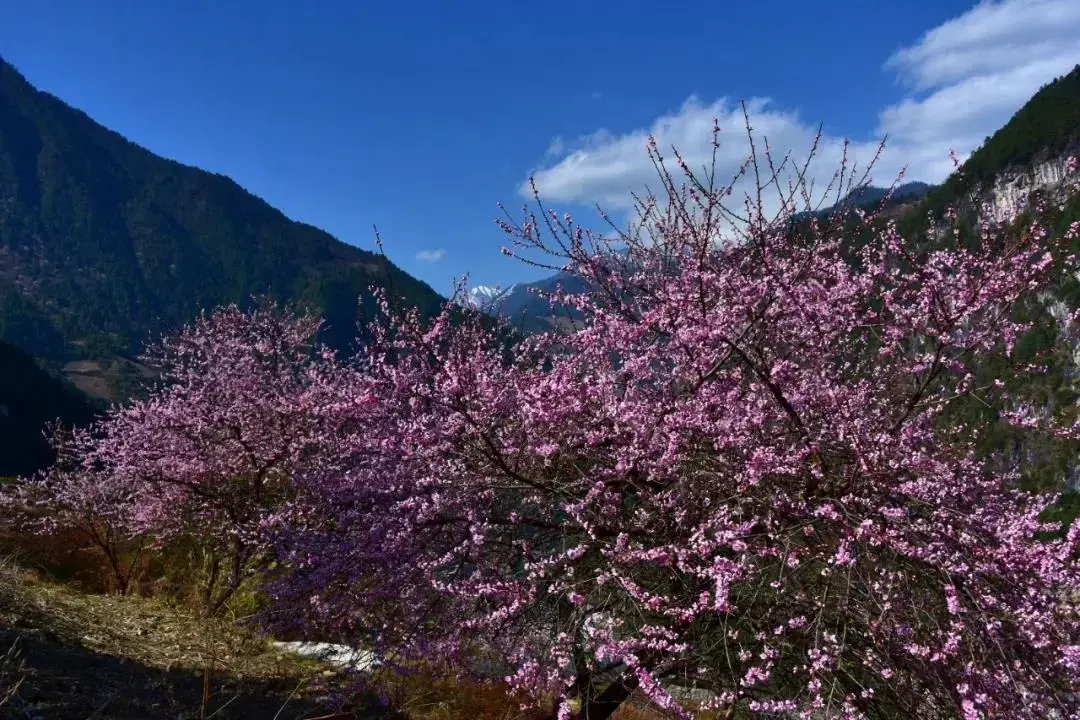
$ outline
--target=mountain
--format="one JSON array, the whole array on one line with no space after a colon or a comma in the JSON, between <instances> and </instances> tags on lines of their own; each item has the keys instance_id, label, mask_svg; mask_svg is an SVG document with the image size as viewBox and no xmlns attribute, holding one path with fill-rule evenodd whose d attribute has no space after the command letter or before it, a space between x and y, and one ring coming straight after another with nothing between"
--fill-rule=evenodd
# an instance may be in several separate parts
<instances>
[{"instance_id":1,"label":"mountain","mask_svg":"<svg viewBox=\"0 0 1080 720\"><path fill-rule=\"evenodd\" d=\"M92 419L97 409L81 392L65 381L48 373L28 354L11 344L0 342L0 477L6 477L29 474L49 464L53 458L53 453L43 433L44 424L58 419L67 424L86 424Z\"/></svg>"},{"instance_id":2,"label":"mountain","mask_svg":"<svg viewBox=\"0 0 1080 720\"><path fill-rule=\"evenodd\" d=\"M864 186L855 189L844 199L843 204L860 207L880 203L889 193L889 189L875 186ZM910 202L914 200L918 200L927 195L934 186L921 182L915 181L900 185L893 189L890 198L890 202Z\"/></svg>"},{"instance_id":3,"label":"mountain","mask_svg":"<svg viewBox=\"0 0 1080 720\"><path fill-rule=\"evenodd\" d=\"M120 359L137 353L147 338L169 331L193 318L200 309L231 302L246 303L253 294L266 294L307 307L328 319L327 342L345 348L354 338L358 315L375 309L368 288L377 284L426 314L435 312L444 301L435 291L379 256L339 241L326 232L291 219L227 177L165 159L129 141L51 95L34 88L14 67L0 59L0 340L10 341L57 367L67 363L98 362L103 376Z\"/></svg>"},{"instance_id":4,"label":"mountain","mask_svg":"<svg viewBox=\"0 0 1080 720\"><path fill-rule=\"evenodd\" d=\"M860 186L850 191L842 200L831 206L814 211L806 211L795 213L792 217L792 221L799 222L813 218L824 219L837 212L855 209L880 209L884 215L893 216L904 213L912 208L932 191L935 186L922 182L914 181L897 186L892 189L869 185ZM882 202L889 198L882 207Z\"/></svg>"},{"instance_id":5,"label":"mountain","mask_svg":"<svg viewBox=\"0 0 1080 720\"><path fill-rule=\"evenodd\" d=\"M922 204L922 210L937 215L946 207L971 203L986 203L998 214L1006 213L1024 203L1033 190L1059 185L1064 175L1064 163L1068 155L1080 154L1080 64L1070 72L1045 85L1000 129L973 152L960 168L960 172L952 174L942 185L931 190Z\"/></svg>"},{"instance_id":6,"label":"mountain","mask_svg":"<svg viewBox=\"0 0 1080 720\"><path fill-rule=\"evenodd\" d=\"M1037 195L1048 199L1047 230L1060 234L1080 218L1080 196L1074 183L1065 181L1068 157L1080 153L1080 64L1069 73L1043 86L1005 125L983 142L945 183L931 190L916 207L897 222L903 236L938 246L978 240L980 219L1015 220ZM1040 407L1045 416L1071 426L1080 413L1080 337L1065 319L1080 309L1080 281L1070 273L1058 273L1046 291L1028 298L1013 309L1014 316L1038 319L1038 326L1018 339L1011 359L995 353L984 353L973 385L986 388L996 381L1004 383L1012 403ZM1001 412L1013 408L999 406L1000 396L982 395L961 399L942 416L942 421L963 428L981 428L977 444L987 456L1001 459L1003 469L1020 471L1025 486L1065 490L1061 500L1045 517L1070 520L1080 515L1080 444L1045 433L1024 432L1002 421ZM959 209L960 236L938 231L927 235L928 223L951 206ZM1018 378L1010 370L1014 363L1038 362L1040 373ZM1012 231L1023 231L1025 222L1010 224ZM1080 242L1073 242L1073 251L1080 251Z\"/></svg>"},{"instance_id":7,"label":"mountain","mask_svg":"<svg viewBox=\"0 0 1080 720\"><path fill-rule=\"evenodd\" d=\"M577 313L544 297L543 293L550 293L559 288L572 293L584 292L587 286L579 277L565 273L559 273L551 277L529 283L514 284L504 289L497 286L478 286L471 289L463 302L467 306L507 320L513 325L526 332L537 332L551 329L559 324L577 318Z\"/></svg>"},{"instance_id":8,"label":"mountain","mask_svg":"<svg viewBox=\"0 0 1080 720\"><path fill-rule=\"evenodd\" d=\"M462 298L462 304L470 308L493 313L497 312L502 300L515 289L517 285L513 284L507 287L484 285L480 285L470 289L466 296Z\"/></svg>"}]
</instances>

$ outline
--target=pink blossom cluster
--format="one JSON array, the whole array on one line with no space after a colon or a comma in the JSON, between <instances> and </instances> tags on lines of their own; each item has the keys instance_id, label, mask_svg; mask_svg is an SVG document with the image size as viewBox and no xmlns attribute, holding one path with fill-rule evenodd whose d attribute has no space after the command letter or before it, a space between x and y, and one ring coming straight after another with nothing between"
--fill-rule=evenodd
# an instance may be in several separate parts
<instances>
[{"instance_id":1,"label":"pink blossom cluster","mask_svg":"<svg viewBox=\"0 0 1080 720\"><path fill-rule=\"evenodd\" d=\"M449 304L434 320L392 306L387 296L358 356L346 362L310 350L316 324L289 315L219 310L165 346L166 385L145 401L112 412L83 451L86 468L128 484L131 529L163 537L195 526L240 549L274 556L272 623L369 646L389 661L438 657L467 672L492 673L533 697L556 696L560 716L606 717L637 689L674 714L692 716L679 687L709 690L704 707L768 717L1080 718L1080 526L1062 530L1042 517L1056 496L1019 491L1015 476L989 467L965 433L940 421L952 402L971 395L980 360L992 351L1008 356L1028 326L1011 309L1075 266L1076 229L1056 237L1036 221L1022 229L986 226L973 244L901 236L893 223L870 212L825 219L794 216L806 186L784 183L768 155L747 166L752 183L779 196L781 212L770 217L759 195L731 208L732 184L689 173L678 186L655 144L651 149L665 193L641 199L635 231L611 241L543 208L506 227L519 251L549 252L558 267L587 281L588 293L554 295L582 318L573 331L522 337Z\"/></svg>"},{"instance_id":2,"label":"pink blossom cluster","mask_svg":"<svg viewBox=\"0 0 1080 720\"><path fill-rule=\"evenodd\" d=\"M1011 307L1076 265L1068 250L1077 232L1055 237L1036 221L1024 229L985 225L974 246L901 236L894 224L872 213L830 221L793 219L799 188L777 186L785 209L771 219L752 197L739 212L723 206L731 188L692 175L678 188L652 147L668 196L641 201L639 232L608 242L543 209L506 228L520 248L548 251L592 288L581 295L555 294L585 318L574 331L513 340L479 320L456 322L450 309L431 322L388 308L351 380L358 402L341 407L356 433L344 441L338 471L312 477L303 521L281 517L280 548L295 561L277 590L280 602L307 602L312 625L376 642L390 654L490 655L506 666L506 681L536 695L578 697L595 711L639 688L661 707L689 716L670 689L681 684L710 689L711 707L804 717L1079 717L1077 527L1050 541L1036 537L1058 527L1040 518L1056 497L1018 491L1015 476L991 470L961 432L938 421L951 403L972 393L978 362L991 351L1009 355L1028 324L1014 320ZM737 237L718 243L721 228Z\"/></svg>"},{"instance_id":3,"label":"pink blossom cluster","mask_svg":"<svg viewBox=\"0 0 1080 720\"><path fill-rule=\"evenodd\" d=\"M208 557L210 577L204 595L206 612L217 612L265 557L264 516L291 498L294 476L302 469L312 469L328 434L318 415L308 410L326 386L336 360L314 344L322 322L261 300L248 312L234 306L217 309L149 349L144 361L157 372L157 384L145 398L109 410L92 428L54 435L60 459L49 471L24 480L5 496L8 507L19 507L28 528L48 531L58 526L86 527L106 536L144 538L160 546L181 537L198 539Z\"/></svg>"}]
</instances>

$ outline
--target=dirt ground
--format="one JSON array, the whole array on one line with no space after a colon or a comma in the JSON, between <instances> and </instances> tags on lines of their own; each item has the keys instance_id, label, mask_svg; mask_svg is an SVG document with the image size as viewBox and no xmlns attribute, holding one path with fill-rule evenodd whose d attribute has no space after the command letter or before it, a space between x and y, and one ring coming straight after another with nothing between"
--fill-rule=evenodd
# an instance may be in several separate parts
<instances>
[{"instance_id":1,"label":"dirt ground","mask_svg":"<svg viewBox=\"0 0 1080 720\"><path fill-rule=\"evenodd\" d=\"M379 693L394 698L395 713L372 697L360 711L337 715L324 699L326 687L340 687L341 678L325 664L278 650L265 639L225 621L209 626L184 609L153 598L112 596L85 592L75 585L43 580L37 574L0 560L0 720L94 720L98 719L239 720L345 720L352 717L362 720L522 720L550 716L542 711L524 712L499 684L472 684L425 673L385 679ZM664 720L668 717L639 699L618 710L616 720ZM203 704L204 668L212 667L209 701Z\"/></svg>"},{"instance_id":2,"label":"dirt ground","mask_svg":"<svg viewBox=\"0 0 1080 720\"><path fill-rule=\"evenodd\" d=\"M63 586L38 581L32 576L9 567L0 568L0 719L55 720L102 718L145 719L229 718L293 720L331 715L331 709L320 702L315 689L330 671L312 661L275 652L265 640L225 625L208 627L180 611L153 600L81 594ZM203 705L204 669L211 666L209 702ZM381 718L389 715L374 711L345 717Z\"/></svg>"}]
</instances>

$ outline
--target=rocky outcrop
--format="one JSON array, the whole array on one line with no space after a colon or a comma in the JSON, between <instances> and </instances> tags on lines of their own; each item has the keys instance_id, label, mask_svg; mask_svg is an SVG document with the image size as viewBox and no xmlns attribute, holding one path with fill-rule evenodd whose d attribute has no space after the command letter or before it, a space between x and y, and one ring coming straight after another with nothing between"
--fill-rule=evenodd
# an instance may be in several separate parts
<instances>
[{"instance_id":1,"label":"rocky outcrop","mask_svg":"<svg viewBox=\"0 0 1080 720\"><path fill-rule=\"evenodd\" d=\"M999 222L1008 221L1028 207L1034 193L1041 191L1048 192L1051 200L1057 202L1064 200L1069 194L1077 190L1075 172L1071 172L1069 167L1071 154L1063 153L1025 167L1011 168L997 175L992 185L979 192L986 216Z\"/></svg>"}]
</instances>

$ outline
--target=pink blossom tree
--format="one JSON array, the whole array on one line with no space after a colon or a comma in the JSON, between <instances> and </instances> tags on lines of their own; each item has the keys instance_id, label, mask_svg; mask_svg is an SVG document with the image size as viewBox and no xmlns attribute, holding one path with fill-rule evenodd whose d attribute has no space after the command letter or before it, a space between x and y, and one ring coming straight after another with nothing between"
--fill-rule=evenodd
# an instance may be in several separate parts
<instances>
[{"instance_id":1,"label":"pink blossom tree","mask_svg":"<svg viewBox=\"0 0 1080 720\"><path fill-rule=\"evenodd\" d=\"M17 481L0 493L0 508L16 528L24 532L48 536L73 531L101 553L110 568L112 589L119 594L126 594L138 578L147 538L138 533L129 533L129 513L132 507L133 487L115 477L86 468L83 464L84 454L93 447L93 438L86 428L68 428L55 424L48 429L50 440L57 452L56 463L48 470Z\"/></svg>"},{"instance_id":2,"label":"pink blossom tree","mask_svg":"<svg viewBox=\"0 0 1080 720\"><path fill-rule=\"evenodd\" d=\"M331 353L315 344L322 321L261 300L250 312L232 306L208 313L149 352L148 361L161 370L163 385L146 399L114 412L101 425L90 460L141 490L129 528L135 532L146 532L163 542L182 535L201 540L208 559L202 601L207 614L218 612L265 557L260 525L266 514L289 499L295 474L316 467L323 436L331 434L311 408L336 364Z\"/></svg>"},{"instance_id":3,"label":"pink blossom tree","mask_svg":"<svg viewBox=\"0 0 1080 720\"><path fill-rule=\"evenodd\" d=\"M260 527L263 516L289 499L294 473L317 466L318 447L330 433L310 408L336 367L333 355L315 345L322 321L261 300L249 312L232 305L206 314L149 350L145 361L159 372L160 384L143 399L110 410L91 430L77 434L65 453L68 459L40 478L23 485L34 490L41 508L52 511L51 524L71 522L81 513L106 521L109 533L148 538L161 547L179 539L193 540L205 566L201 599L204 613L217 614L266 557Z\"/></svg>"},{"instance_id":4,"label":"pink blossom tree","mask_svg":"<svg viewBox=\"0 0 1080 720\"><path fill-rule=\"evenodd\" d=\"M804 170L759 154L747 167L751 190L742 208L725 205L735 184L692 171L675 155L686 182L678 186L657 146L649 147L665 192L641 200L635 231L610 242L543 208L505 227L519 247L550 252L559 267L587 281L589 293L555 297L583 318L575 333L551 333L511 342L478 320L455 322L451 307L433 321L387 308L356 367L339 377L337 400L318 405L339 429L330 461L300 478L300 498L267 519L287 568L274 595L296 624L374 645L386 658L443 657L463 668L500 667L511 685L533 696L559 697L559 717L606 718L635 690L684 718L691 714L677 687L701 687L720 716L1015 718L1080 717L1079 529L1039 540L1053 495L1019 492L1013 476L993 472L974 450L971 428L950 428L939 421L949 404L983 390L972 381L982 353L1010 351L1026 325L1009 314L1014 303L1075 264L1067 249L1078 233L1053 238L1036 222L1019 234L987 224L973 247L939 242L941 233L903 239L891 220L857 213L833 221L793 218L808 197ZM761 196L771 190L780 209L772 214Z\"/></svg>"}]
</instances>

